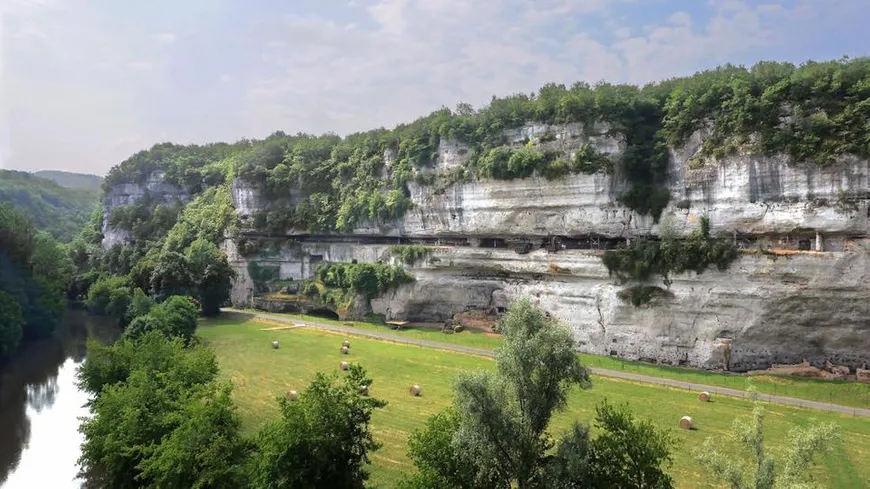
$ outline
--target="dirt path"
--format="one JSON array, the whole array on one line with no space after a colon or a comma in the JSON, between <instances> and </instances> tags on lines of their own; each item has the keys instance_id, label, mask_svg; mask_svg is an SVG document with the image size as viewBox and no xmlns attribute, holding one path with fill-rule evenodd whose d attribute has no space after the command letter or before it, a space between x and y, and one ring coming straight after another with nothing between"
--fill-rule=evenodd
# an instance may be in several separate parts
<instances>
[{"instance_id":1,"label":"dirt path","mask_svg":"<svg viewBox=\"0 0 870 489\"><path fill-rule=\"evenodd\" d=\"M329 331L423 347L457 352L493 358L495 353L491 350L426 340L417 340L391 334L362 330L350 327L337 326L308 321L298 320L266 313L257 313L232 309L224 309L225 311L246 314L262 319L296 325L301 325ZM650 384L660 385L695 391L706 391L711 393L743 398L748 398L748 394L744 391L722 387L700 384L600 368L590 368L590 372L596 375ZM870 417L870 409L858 408L794 398L760 393L758 398L763 401L794 406L835 412L864 417Z\"/></svg>"}]
</instances>

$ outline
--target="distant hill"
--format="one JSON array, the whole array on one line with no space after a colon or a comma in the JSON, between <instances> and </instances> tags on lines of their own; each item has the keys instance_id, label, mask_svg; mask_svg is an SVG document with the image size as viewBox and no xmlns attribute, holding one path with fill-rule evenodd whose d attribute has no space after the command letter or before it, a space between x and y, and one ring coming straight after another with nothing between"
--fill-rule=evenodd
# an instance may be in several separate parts
<instances>
[{"instance_id":1,"label":"distant hill","mask_svg":"<svg viewBox=\"0 0 870 489\"><path fill-rule=\"evenodd\" d=\"M73 189L89 191L100 192L103 178L99 176L90 174L84 174L59 171L44 170L32 173L39 177L53 181L62 186Z\"/></svg>"},{"instance_id":2,"label":"distant hill","mask_svg":"<svg viewBox=\"0 0 870 489\"><path fill-rule=\"evenodd\" d=\"M36 176L30 173L16 171L0 170L0 202L9 202L31 216L38 229L48 232L61 242L71 241L89 219L99 200L99 182L95 189L79 190L62 186L54 181ZM81 177L89 177L86 175L66 174Z\"/></svg>"}]
</instances>

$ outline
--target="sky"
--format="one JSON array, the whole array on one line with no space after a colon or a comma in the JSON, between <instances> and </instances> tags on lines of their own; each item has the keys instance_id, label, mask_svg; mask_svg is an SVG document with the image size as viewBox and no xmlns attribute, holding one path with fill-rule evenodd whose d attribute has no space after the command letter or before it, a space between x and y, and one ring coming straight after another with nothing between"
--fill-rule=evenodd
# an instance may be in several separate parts
<instances>
[{"instance_id":1,"label":"sky","mask_svg":"<svg viewBox=\"0 0 870 489\"><path fill-rule=\"evenodd\" d=\"M203 0L0 0L0 168L31 170L50 169L102 174L135 152L159 142L200 143L264 137L276 131L345 134L411 121L440 107L465 102L481 108L495 95L530 92L549 82L599 81L641 83L690 74L728 62L749 65L762 59L800 62L869 55L870 31L865 27L867 0Z\"/></svg>"}]
</instances>

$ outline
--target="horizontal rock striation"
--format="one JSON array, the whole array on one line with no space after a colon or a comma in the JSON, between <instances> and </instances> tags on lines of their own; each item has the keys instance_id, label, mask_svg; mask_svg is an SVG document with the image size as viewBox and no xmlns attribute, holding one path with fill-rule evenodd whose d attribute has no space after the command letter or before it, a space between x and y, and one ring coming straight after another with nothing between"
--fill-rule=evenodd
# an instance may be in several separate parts
<instances>
[{"instance_id":1,"label":"horizontal rock striation","mask_svg":"<svg viewBox=\"0 0 870 489\"><path fill-rule=\"evenodd\" d=\"M238 272L232 296L234 304L250 303L260 287L249 271L251 263L276 269L279 282L298 282L312 277L318 261L397 262L388 247L405 239L437 245L427 258L408 268L417 280L371 301L370 310L395 320L444 321L468 309L501 311L517 298L527 297L572 328L581 351L680 365L745 370L765 368L773 363L830 362L857 367L870 362L870 206L870 162L847 157L827 166L792 163L787 157L739 153L717 160L704 160L698 155L704 135L697 133L684 147L671 150L668 187L672 198L658 223L616 202L623 188L619 173L574 174L553 181L538 177L506 181L482 180L446 185L408 183L413 206L400 220L359 225L353 233L313 235L288 230L286 243L273 256L240 256L235 237L222 244ZM636 307L618 296L623 287L615 284L602 264L599 249L636 236L657 235L666 228L681 237L689 234L708 216L713 236L732 240L744 250L728 270L673 276L673 283L651 305ZM537 140L568 158L584 144L616 159L625 146L603 126L529 124L504 134L511 145ZM239 179L231 185L234 204L243 224L269 206L257 190ZM468 148L455 141L442 141L436 166L426 171L442 175L464 164ZM106 196L105 210L137 200L146 189L119 185ZM157 179L146 190L166 200L189 198L182 190L160 188ZM576 239L577 246L547 250L539 247L553 236ZM104 222L105 244L123 241L122 233L116 233ZM518 252L507 243L517 237L535 244ZM255 239L258 233L244 229L242 234ZM384 155L388 169L394 155Z\"/></svg>"}]
</instances>

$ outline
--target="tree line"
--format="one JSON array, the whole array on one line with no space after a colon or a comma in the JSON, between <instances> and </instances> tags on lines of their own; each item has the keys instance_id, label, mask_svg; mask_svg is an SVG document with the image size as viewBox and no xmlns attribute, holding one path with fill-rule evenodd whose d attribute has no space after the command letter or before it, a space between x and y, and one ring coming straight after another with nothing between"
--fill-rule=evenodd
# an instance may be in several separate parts
<instances>
[{"instance_id":1,"label":"tree line","mask_svg":"<svg viewBox=\"0 0 870 489\"><path fill-rule=\"evenodd\" d=\"M400 217L410 208L409 182L430 185L480 178L514 179L536 175L554 179L573 173L613 172L627 183L616 197L625 206L657 219L670 200L666 186L669 147L679 147L698 131L704 136L700 153L691 166L745 149L764 154L786 154L794 161L827 165L845 155L870 157L870 138L865 121L870 114L866 101L870 95L870 59L860 58L802 64L762 62L749 67L726 65L689 76L641 86L602 83L548 84L534 93L495 98L479 111L461 103L454 110L443 108L411 123L388 130L382 128L346 136L275 133L264 139L198 146L163 143L136 154L111 170L104 183L106 190L116 183L142 183L158 170L166 181L196 194L240 178L257 189L268 204L268 211L252 215L255 228L280 235L291 229L346 232L365 222L381 222ZM527 147L513 147L505 140L504 131L531 122L552 124L581 123L590 128L597 123L624 143L624 151L613 161L587 148L577 152L572 159L548 153L531 140ZM469 147L467 164L443 176L424 171L436 162L441 139L458 140Z\"/></svg>"},{"instance_id":2,"label":"tree line","mask_svg":"<svg viewBox=\"0 0 870 489\"><path fill-rule=\"evenodd\" d=\"M0 365L9 358L23 341L45 338L51 335L66 308L66 293L74 272L74 265L67 255L65 246L58 243L48 234L38 230L30 217L9 203L0 203Z\"/></svg>"}]
</instances>

